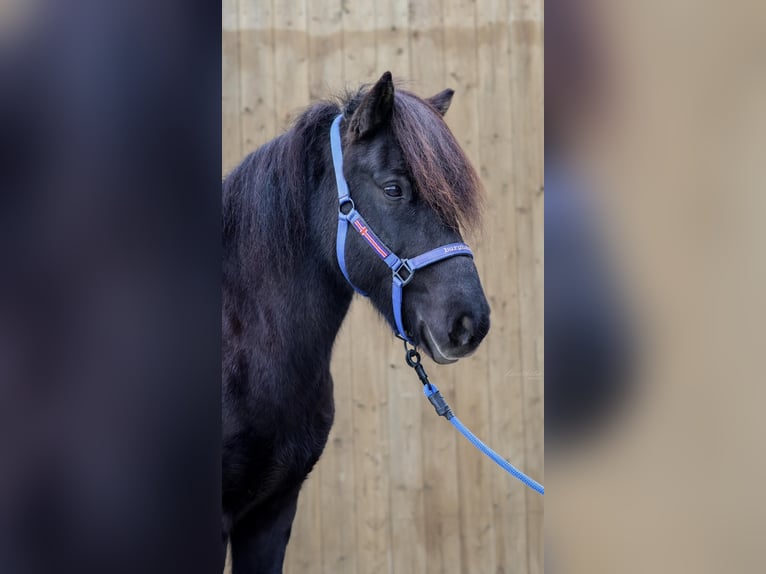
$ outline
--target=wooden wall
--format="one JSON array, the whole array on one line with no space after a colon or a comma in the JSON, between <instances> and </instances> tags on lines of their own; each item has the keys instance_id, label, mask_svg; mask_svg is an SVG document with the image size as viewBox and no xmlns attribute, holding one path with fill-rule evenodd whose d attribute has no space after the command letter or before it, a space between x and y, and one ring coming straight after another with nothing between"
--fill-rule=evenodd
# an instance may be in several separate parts
<instances>
[{"instance_id":1,"label":"wooden wall","mask_svg":"<svg viewBox=\"0 0 766 574\"><path fill-rule=\"evenodd\" d=\"M351 0L223 0L223 173L250 151L285 129L294 114L311 101L348 86L374 81L386 70L411 81L410 88L425 97L449 86L457 91L446 120L478 169L489 194L484 236L470 241L492 309L492 330L475 356L443 368L428 361L427 369L459 416L473 431L534 477L543 480L543 0L397 0L370 2ZM303 488L285 567L287 573L539 573L543 571L543 498L504 474L456 433L423 398L418 380L404 364L402 347L365 301L357 298L336 342L334 361L336 420L325 453Z\"/></svg>"}]
</instances>

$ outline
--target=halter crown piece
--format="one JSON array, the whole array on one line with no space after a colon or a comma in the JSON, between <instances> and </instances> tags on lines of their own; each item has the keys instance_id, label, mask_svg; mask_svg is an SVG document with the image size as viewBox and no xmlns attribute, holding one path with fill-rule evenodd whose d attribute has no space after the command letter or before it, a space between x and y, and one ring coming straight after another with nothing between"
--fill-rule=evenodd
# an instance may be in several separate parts
<instances>
[{"instance_id":1,"label":"halter crown piece","mask_svg":"<svg viewBox=\"0 0 766 574\"><path fill-rule=\"evenodd\" d=\"M403 325L402 314L402 303L403 289L413 278L417 270L454 256L466 256L473 257L473 253L465 243L446 244L412 258L401 258L388 248L372 230L355 207L343 171L343 161L340 131L340 124L344 115L340 114L333 121L330 132L332 156L338 194L339 205L336 250L339 266L348 283L360 294L367 297L366 293L354 285L349 276L345 260L345 244L349 226L359 233L371 248L392 271L392 304L397 336L414 346Z\"/></svg>"}]
</instances>

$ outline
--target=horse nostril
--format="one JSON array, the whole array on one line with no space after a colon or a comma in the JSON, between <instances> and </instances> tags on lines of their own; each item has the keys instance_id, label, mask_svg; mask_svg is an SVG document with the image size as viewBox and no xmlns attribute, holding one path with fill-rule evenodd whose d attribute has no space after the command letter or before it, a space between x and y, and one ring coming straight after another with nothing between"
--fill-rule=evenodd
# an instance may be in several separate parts
<instances>
[{"instance_id":1,"label":"horse nostril","mask_svg":"<svg viewBox=\"0 0 766 574\"><path fill-rule=\"evenodd\" d=\"M474 332L474 321L469 315L465 314L458 317L453 324L449 334L450 340L453 345L457 347L464 347L469 345L472 343Z\"/></svg>"}]
</instances>

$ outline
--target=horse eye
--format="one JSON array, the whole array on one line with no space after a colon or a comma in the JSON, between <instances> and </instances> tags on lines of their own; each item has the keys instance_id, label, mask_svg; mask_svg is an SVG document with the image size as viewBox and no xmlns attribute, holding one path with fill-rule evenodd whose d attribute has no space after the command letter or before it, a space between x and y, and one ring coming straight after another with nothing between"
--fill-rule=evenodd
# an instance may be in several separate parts
<instances>
[{"instance_id":1,"label":"horse eye","mask_svg":"<svg viewBox=\"0 0 766 574\"><path fill-rule=\"evenodd\" d=\"M384 191L386 195L392 198L397 198L401 197L403 193L401 187L395 184L391 184L384 187Z\"/></svg>"}]
</instances>

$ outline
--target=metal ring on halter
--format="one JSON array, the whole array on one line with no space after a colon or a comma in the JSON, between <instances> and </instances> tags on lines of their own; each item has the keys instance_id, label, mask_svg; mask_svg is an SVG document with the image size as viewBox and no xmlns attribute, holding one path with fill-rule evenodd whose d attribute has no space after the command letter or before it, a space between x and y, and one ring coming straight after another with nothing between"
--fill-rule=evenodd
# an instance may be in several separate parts
<instances>
[{"instance_id":1,"label":"metal ring on halter","mask_svg":"<svg viewBox=\"0 0 766 574\"><path fill-rule=\"evenodd\" d=\"M355 209L355 205L353 200L349 197L346 197L339 200L339 213L345 217L348 217ZM344 212L343 209L345 205L350 205L348 212Z\"/></svg>"}]
</instances>

